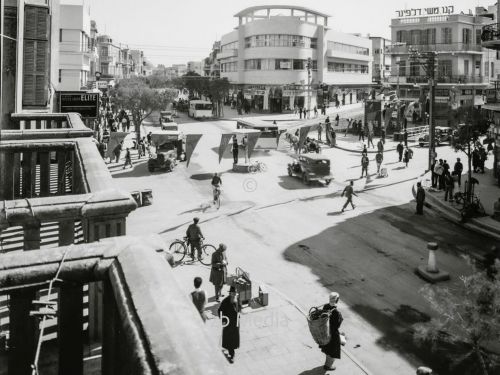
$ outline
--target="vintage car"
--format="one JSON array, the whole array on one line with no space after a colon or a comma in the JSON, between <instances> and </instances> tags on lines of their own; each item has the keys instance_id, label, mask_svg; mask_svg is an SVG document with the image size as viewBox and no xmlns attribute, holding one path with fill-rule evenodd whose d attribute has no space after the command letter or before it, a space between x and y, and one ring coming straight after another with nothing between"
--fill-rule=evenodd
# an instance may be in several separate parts
<instances>
[{"instance_id":1,"label":"vintage car","mask_svg":"<svg viewBox=\"0 0 500 375\"><path fill-rule=\"evenodd\" d=\"M176 165L178 160L183 162L185 159L185 153L183 149L183 134L177 131L158 131L151 134L151 141L153 150L148 161L148 171L153 172L157 169L162 169L170 172Z\"/></svg>"},{"instance_id":2,"label":"vintage car","mask_svg":"<svg viewBox=\"0 0 500 375\"><path fill-rule=\"evenodd\" d=\"M452 139L453 129L449 127L446 127L438 126L436 127L435 128L435 145L438 146L442 144L447 142L450 143ZM420 147L428 146L430 137L428 132L423 135L423 136L419 137L418 142Z\"/></svg>"},{"instance_id":3,"label":"vintage car","mask_svg":"<svg viewBox=\"0 0 500 375\"><path fill-rule=\"evenodd\" d=\"M177 123L173 121L174 113L171 111L160 111L160 120L161 128L162 130L166 130L177 131L178 127Z\"/></svg>"},{"instance_id":4,"label":"vintage car","mask_svg":"<svg viewBox=\"0 0 500 375\"><path fill-rule=\"evenodd\" d=\"M318 154L300 154L291 156L295 159L292 162L288 164L288 176L299 176L305 184L309 184L313 181L324 181L325 185L329 185L333 177L330 172L330 160Z\"/></svg>"}]
</instances>

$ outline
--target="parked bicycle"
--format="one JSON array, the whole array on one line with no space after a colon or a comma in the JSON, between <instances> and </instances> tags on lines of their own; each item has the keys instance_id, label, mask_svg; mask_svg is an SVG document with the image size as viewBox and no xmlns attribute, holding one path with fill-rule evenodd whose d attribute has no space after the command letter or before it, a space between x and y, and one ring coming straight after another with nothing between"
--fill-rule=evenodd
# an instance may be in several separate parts
<instances>
[{"instance_id":1,"label":"parked bicycle","mask_svg":"<svg viewBox=\"0 0 500 375\"><path fill-rule=\"evenodd\" d=\"M471 202L464 201L464 205L462 209L460 211L462 219L462 223L463 222L470 218L477 217L486 216L486 213L484 207L481 202L479 198L475 195L474 195Z\"/></svg>"},{"instance_id":2,"label":"parked bicycle","mask_svg":"<svg viewBox=\"0 0 500 375\"><path fill-rule=\"evenodd\" d=\"M172 255L176 264L181 263L184 258L189 254L190 256L190 246L188 237L184 237L182 240L178 239L171 243L169 247L170 252ZM200 242L201 250L201 257L197 259L204 265L211 265L211 258L216 249L214 245L208 244L203 244L203 241Z\"/></svg>"},{"instance_id":3,"label":"parked bicycle","mask_svg":"<svg viewBox=\"0 0 500 375\"><path fill-rule=\"evenodd\" d=\"M248 172L252 173L261 172L265 172L267 171L267 167L265 163L258 161L256 161L254 162L248 166Z\"/></svg>"}]
</instances>

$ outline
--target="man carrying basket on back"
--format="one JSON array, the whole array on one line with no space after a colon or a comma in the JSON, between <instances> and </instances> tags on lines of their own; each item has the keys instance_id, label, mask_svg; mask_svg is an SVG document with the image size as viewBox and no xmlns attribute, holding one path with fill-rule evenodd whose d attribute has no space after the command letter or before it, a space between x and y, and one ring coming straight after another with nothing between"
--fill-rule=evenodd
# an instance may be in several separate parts
<instances>
[{"instance_id":1,"label":"man carrying basket on back","mask_svg":"<svg viewBox=\"0 0 500 375\"><path fill-rule=\"evenodd\" d=\"M309 327L315 341L318 343L321 350L327 356L323 368L328 371L337 369L334 363L335 359L340 359L341 349L341 345L345 344L345 336L342 344L339 328L343 320L342 314L337 309L337 304L340 298L338 292L332 292L329 296L329 303L323 306L322 309L316 308L312 308L309 315Z\"/></svg>"}]
</instances>

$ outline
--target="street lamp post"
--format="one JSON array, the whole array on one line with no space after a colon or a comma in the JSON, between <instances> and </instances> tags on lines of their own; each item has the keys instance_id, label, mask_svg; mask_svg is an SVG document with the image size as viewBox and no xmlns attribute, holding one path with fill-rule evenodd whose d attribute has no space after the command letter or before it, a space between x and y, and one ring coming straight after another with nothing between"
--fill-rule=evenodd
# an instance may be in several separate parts
<instances>
[{"instance_id":1,"label":"street lamp post","mask_svg":"<svg viewBox=\"0 0 500 375\"><path fill-rule=\"evenodd\" d=\"M308 113L310 116L311 104L311 77L312 59L310 58L309 57L307 61L307 65L308 83L308 89L307 93L308 103L307 105L308 109Z\"/></svg>"}]
</instances>

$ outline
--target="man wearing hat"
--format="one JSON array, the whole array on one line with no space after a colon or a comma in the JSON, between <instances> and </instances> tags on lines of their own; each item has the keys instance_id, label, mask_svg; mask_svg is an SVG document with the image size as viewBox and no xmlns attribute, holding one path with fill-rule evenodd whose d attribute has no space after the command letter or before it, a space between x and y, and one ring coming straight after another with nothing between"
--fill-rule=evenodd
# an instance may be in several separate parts
<instances>
[{"instance_id":1,"label":"man wearing hat","mask_svg":"<svg viewBox=\"0 0 500 375\"><path fill-rule=\"evenodd\" d=\"M201 241L204 237L198 224L200 218L195 217L192 224L190 224L186 232L186 237L187 235L191 248L191 257L194 261L194 253L196 248L198 259L201 259Z\"/></svg>"},{"instance_id":2,"label":"man wearing hat","mask_svg":"<svg viewBox=\"0 0 500 375\"><path fill-rule=\"evenodd\" d=\"M339 330L341 324L343 320L341 313L337 309L337 304L340 298L338 292L332 292L329 296L329 303L323 306L323 311L328 313L330 316L329 321L331 338L329 343L325 345L320 346L321 350L326 356L324 367L325 370L335 370L335 366L334 363L335 359L340 359L341 347L340 335Z\"/></svg>"},{"instance_id":3,"label":"man wearing hat","mask_svg":"<svg viewBox=\"0 0 500 375\"><path fill-rule=\"evenodd\" d=\"M235 287L231 285L229 292L230 293L228 297L224 298L219 307L218 312L219 316L222 320L223 331L222 334L222 347L228 350L229 361L233 363L235 353L235 349L239 349L240 338L239 331L240 315L241 307Z\"/></svg>"},{"instance_id":4,"label":"man wearing hat","mask_svg":"<svg viewBox=\"0 0 500 375\"><path fill-rule=\"evenodd\" d=\"M226 250L227 248L225 244L221 243L217 249L212 255L211 262L210 282L212 282L215 288L215 297L217 302L219 302L219 298L223 295L221 293L223 285L227 282L227 263Z\"/></svg>"}]
</instances>

